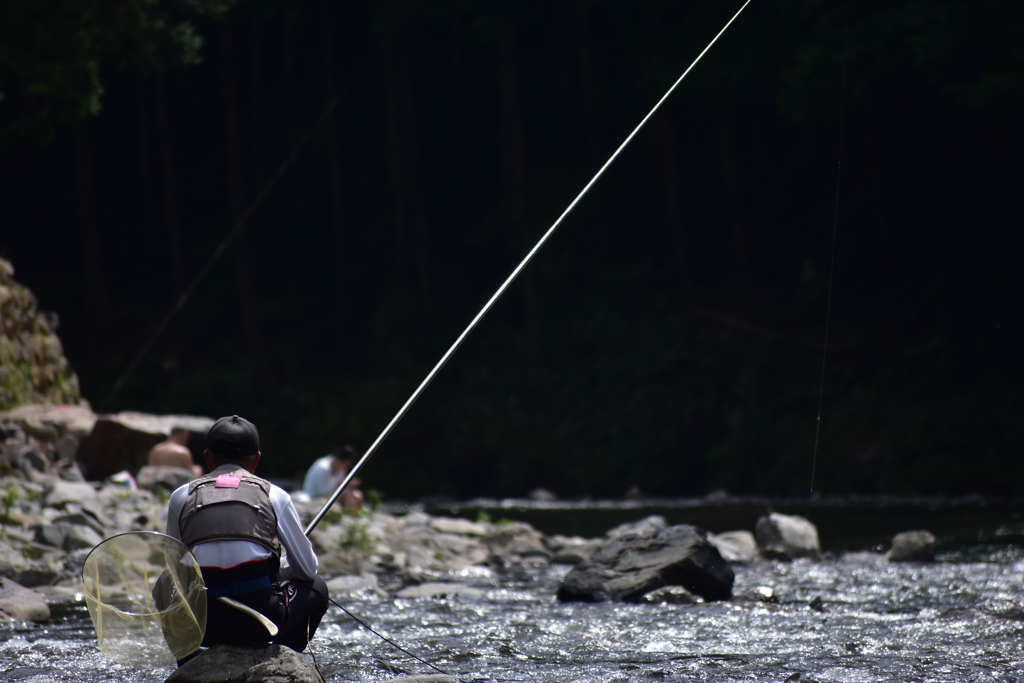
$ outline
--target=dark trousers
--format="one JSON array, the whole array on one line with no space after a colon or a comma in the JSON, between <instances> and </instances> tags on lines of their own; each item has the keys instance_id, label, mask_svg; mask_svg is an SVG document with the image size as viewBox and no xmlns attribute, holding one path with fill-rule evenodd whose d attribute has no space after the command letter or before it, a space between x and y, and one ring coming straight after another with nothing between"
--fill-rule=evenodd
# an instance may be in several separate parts
<instances>
[{"instance_id":1,"label":"dark trousers","mask_svg":"<svg viewBox=\"0 0 1024 683\"><path fill-rule=\"evenodd\" d=\"M250 647L261 647L271 643L283 644L301 653L315 632L328 606L326 582L319 576L310 581L291 581L279 583L263 589L233 596L232 599L249 606L275 623L280 631L276 636L271 636L264 626L253 617L215 598L209 598L207 605L207 625L202 645L227 644Z\"/></svg>"}]
</instances>

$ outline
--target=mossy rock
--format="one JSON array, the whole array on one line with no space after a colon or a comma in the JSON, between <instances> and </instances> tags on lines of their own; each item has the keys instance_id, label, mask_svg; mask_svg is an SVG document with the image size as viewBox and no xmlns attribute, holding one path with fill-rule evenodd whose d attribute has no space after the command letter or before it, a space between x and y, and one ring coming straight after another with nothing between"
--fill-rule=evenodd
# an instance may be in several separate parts
<instances>
[{"instance_id":1,"label":"mossy rock","mask_svg":"<svg viewBox=\"0 0 1024 683\"><path fill-rule=\"evenodd\" d=\"M7 261L0 258L0 410L8 410L17 406L30 403L57 404L77 404L81 401L78 380L64 355L61 343L56 334L55 322L39 311L37 301L33 293L14 279L14 267Z\"/></svg>"}]
</instances>

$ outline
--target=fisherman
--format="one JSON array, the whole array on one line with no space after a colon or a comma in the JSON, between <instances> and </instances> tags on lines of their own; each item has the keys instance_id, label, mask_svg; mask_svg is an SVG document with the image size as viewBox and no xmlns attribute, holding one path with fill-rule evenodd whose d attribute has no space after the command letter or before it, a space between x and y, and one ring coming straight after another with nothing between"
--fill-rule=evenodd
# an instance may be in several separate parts
<instances>
[{"instance_id":1,"label":"fisherman","mask_svg":"<svg viewBox=\"0 0 1024 683\"><path fill-rule=\"evenodd\" d=\"M189 436L188 430L181 427L173 427L167 439L153 446L147 456L147 465L170 467L189 470L196 476L202 476L202 467L194 463L192 453L187 447Z\"/></svg>"},{"instance_id":2,"label":"fisherman","mask_svg":"<svg viewBox=\"0 0 1024 683\"><path fill-rule=\"evenodd\" d=\"M327 496L334 492L354 466L357 459L357 453L351 445L334 446L329 454L318 459L311 465L304 479L303 492L311 498ZM358 511L363 505L363 494L358 488L361 480L354 478L339 498L342 508L349 511Z\"/></svg>"},{"instance_id":3,"label":"fisherman","mask_svg":"<svg viewBox=\"0 0 1024 683\"><path fill-rule=\"evenodd\" d=\"M204 457L210 473L176 489L169 499L167 534L188 545L201 568L208 598L205 636L201 645L225 644L258 647L277 642L301 653L316 630L328 606L327 585L317 574L318 561L289 495L282 489L253 474L261 457L258 431L251 422L236 415L218 419L207 433ZM217 598L230 598L265 616L280 629L275 637L257 618Z\"/></svg>"}]
</instances>

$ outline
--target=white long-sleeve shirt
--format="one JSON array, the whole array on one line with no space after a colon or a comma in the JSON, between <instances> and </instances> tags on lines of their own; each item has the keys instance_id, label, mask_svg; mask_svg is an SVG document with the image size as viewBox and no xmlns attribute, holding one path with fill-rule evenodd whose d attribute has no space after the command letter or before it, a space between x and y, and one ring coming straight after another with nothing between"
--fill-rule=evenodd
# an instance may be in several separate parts
<instances>
[{"instance_id":1,"label":"white long-sleeve shirt","mask_svg":"<svg viewBox=\"0 0 1024 683\"><path fill-rule=\"evenodd\" d=\"M277 517L277 532L285 552L281 557L280 574L282 579L310 580L316 577L318 562L310 541L305 535L296 510L288 493L276 485L271 484L270 500ZM262 545L246 540L218 540L198 544L191 550L201 567L213 567L229 569L247 562L265 560L271 556L271 551ZM171 494L168 504L167 535L180 540L179 516L189 491L189 483L178 488ZM224 474L238 471L239 465L224 464L210 474Z\"/></svg>"}]
</instances>

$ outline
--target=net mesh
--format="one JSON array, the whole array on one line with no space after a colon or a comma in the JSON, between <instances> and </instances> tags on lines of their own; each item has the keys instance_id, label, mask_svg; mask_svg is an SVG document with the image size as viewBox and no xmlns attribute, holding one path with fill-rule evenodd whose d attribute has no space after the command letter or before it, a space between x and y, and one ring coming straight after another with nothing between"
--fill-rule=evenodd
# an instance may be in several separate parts
<instances>
[{"instance_id":1,"label":"net mesh","mask_svg":"<svg viewBox=\"0 0 1024 683\"><path fill-rule=\"evenodd\" d=\"M194 557L185 545L172 537L153 532L135 532L114 536L97 545L87 558L83 568L86 601L97 635L99 649L111 660L128 665L149 667L173 664L199 648L205 632L207 605L202 575Z\"/></svg>"}]
</instances>

